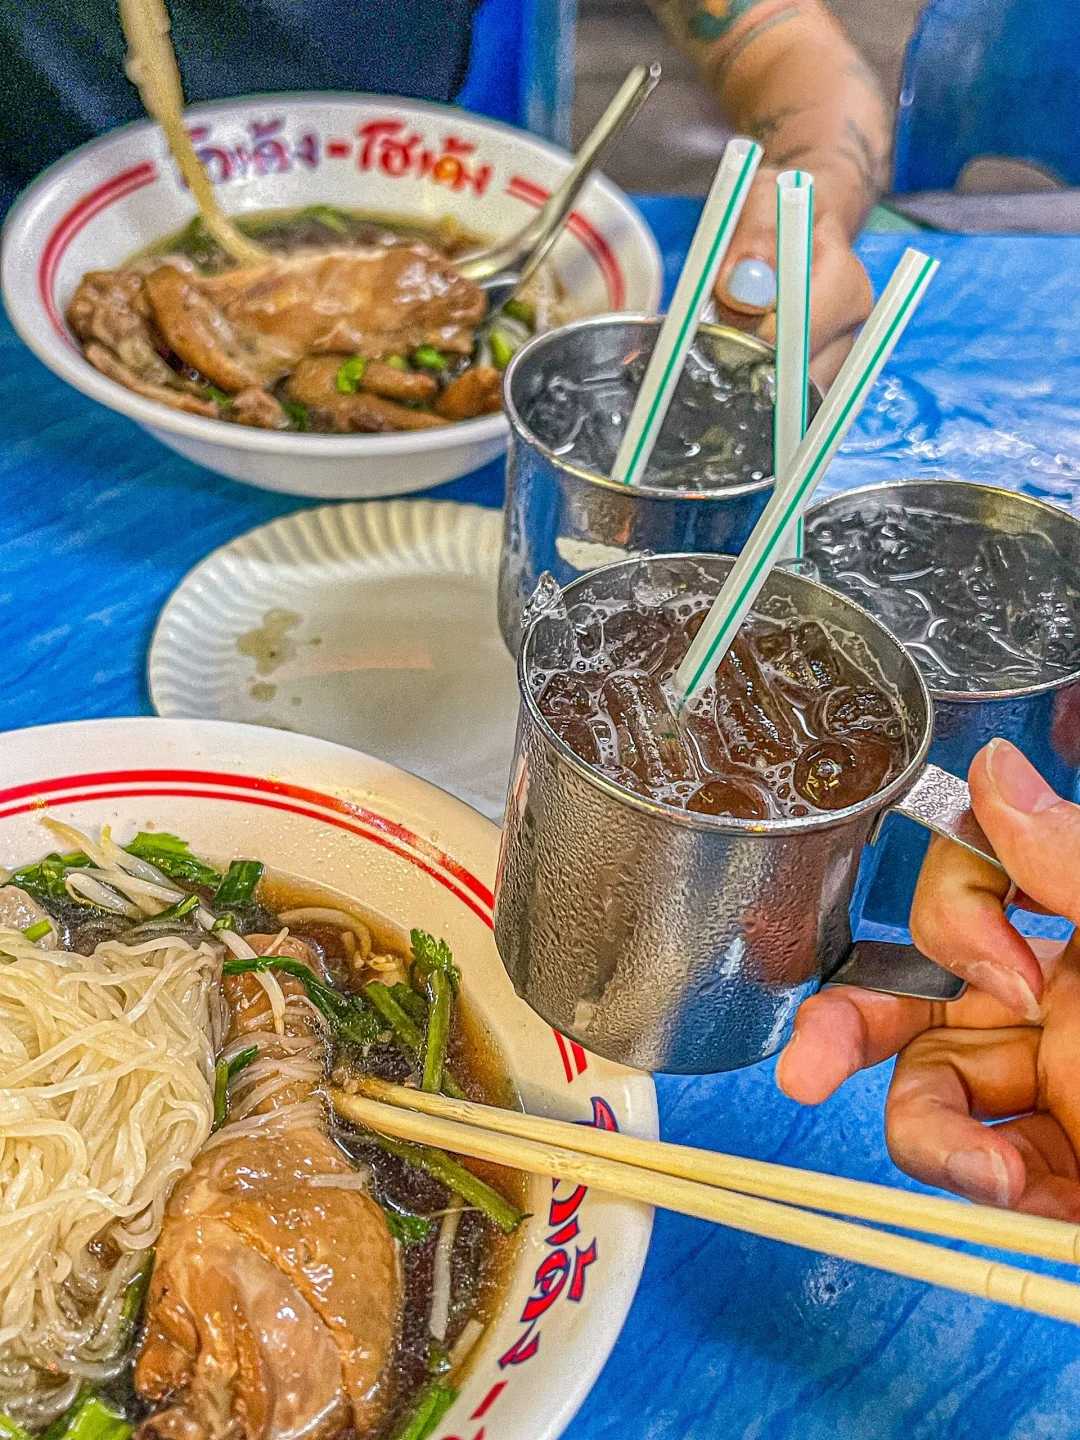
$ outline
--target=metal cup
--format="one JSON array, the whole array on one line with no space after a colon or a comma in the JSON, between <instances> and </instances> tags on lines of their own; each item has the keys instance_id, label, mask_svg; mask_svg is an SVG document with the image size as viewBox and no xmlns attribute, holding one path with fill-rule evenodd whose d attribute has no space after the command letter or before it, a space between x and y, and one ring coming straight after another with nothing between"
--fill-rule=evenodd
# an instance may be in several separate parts
<instances>
[{"instance_id":1,"label":"metal cup","mask_svg":"<svg viewBox=\"0 0 1080 1440\"><path fill-rule=\"evenodd\" d=\"M681 551L738 554L765 505L773 483L772 477L706 491L682 491L644 485L629 487L556 456L531 431L521 414L554 374L601 372L618 364L634 349L651 350L661 321L655 317L622 314L589 318L543 334L524 346L509 365L504 384L505 407L511 426L503 539L498 586L498 621L508 649L516 655L520 644L523 609L544 571L564 585L596 567L636 554ZM749 358L774 359L774 348L756 338L725 327L701 325L697 339L726 364L744 363ZM821 400L812 386L811 414Z\"/></svg>"},{"instance_id":2,"label":"metal cup","mask_svg":"<svg viewBox=\"0 0 1080 1440\"><path fill-rule=\"evenodd\" d=\"M517 993L553 1027L604 1056L639 1068L704 1074L741 1067L768 1057L783 1044L798 1005L827 979L938 999L953 998L963 984L910 947L852 942L848 912L862 853L888 812L905 814L992 859L988 844L973 820L965 783L925 763L931 732L931 700L918 668L903 647L868 613L820 584L788 571L773 571L756 607L764 613L821 620L852 635L861 657L900 698L908 731L910 761L901 775L871 798L833 814L761 822L691 814L654 802L608 782L572 752L541 716L527 679L543 614L532 621L519 654L520 717L496 887L495 938ZM672 594L718 589L732 562L728 557L656 556L607 566L570 584L562 594L566 604L625 595L635 573Z\"/></svg>"},{"instance_id":3,"label":"metal cup","mask_svg":"<svg viewBox=\"0 0 1080 1440\"><path fill-rule=\"evenodd\" d=\"M928 757L935 765L964 778L977 751L994 736L1010 739L1064 797L1080 800L1080 672L1037 684L996 691L930 689L934 708L933 738ZM1072 568L1080 567L1080 521L1061 508L1008 490L968 482L936 479L888 482L838 494L816 504L806 513L807 557L814 559L813 523L826 515L842 521L875 499L913 509L923 509L961 518L1013 535L1039 533L1049 538ZM858 908L863 919L892 928L906 928L918 872L929 841L925 831L909 823L897 823L882 840L861 881Z\"/></svg>"}]
</instances>

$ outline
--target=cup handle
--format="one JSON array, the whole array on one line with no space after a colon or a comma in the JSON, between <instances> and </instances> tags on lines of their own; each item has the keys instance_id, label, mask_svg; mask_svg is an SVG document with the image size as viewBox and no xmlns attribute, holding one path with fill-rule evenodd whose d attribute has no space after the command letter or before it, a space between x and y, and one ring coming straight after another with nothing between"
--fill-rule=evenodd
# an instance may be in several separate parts
<instances>
[{"instance_id":1,"label":"cup handle","mask_svg":"<svg viewBox=\"0 0 1080 1440\"><path fill-rule=\"evenodd\" d=\"M908 997L942 1001L957 999L966 989L966 982L926 957L913 945L864 940L855 943L842 965L829 979L830 984L856 985L866 989ZM910 790L880 817L870 840L873 844L884 821L890 813L900 814L957 843L1003 870L972 811L967 782L931 764L926 766Z\"/></svg>"}]
</instances>

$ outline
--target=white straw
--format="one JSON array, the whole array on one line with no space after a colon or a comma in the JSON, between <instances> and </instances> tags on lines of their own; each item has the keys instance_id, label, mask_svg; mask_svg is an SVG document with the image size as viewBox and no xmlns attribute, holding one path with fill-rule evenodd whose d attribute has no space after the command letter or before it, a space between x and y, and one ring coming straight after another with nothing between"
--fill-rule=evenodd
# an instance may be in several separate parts
<instances>
[{"instance_id":1,"label":"white straw","mask_svg":"<svg viewBox=\"0 0 1080 1440\"><path fill-rule=\"evenodd\" d=\"M750 140L735 137L726 146L694 236L667 315L661 327L612 470L612 478L627 484L640 483L656 442L717 273L724 260L763 152L760 146Z\"/></svg>"},{"instance_id":2,"label":"white straw","mask_svg":"<svg viewBox=\"0 0 1080 1440\"><path fill-rule=\"evenodd\" d=\"M908 249L819 409L786 473L778 479L772 496L674 676L673 685L684 706L718 668L742 622L769 575L781 545L858 414L869 391L900 338L939 264L919 251Z\"/></svg>"},{"instance_id":3,"label":"white straw","mask_svg":"<svg viewBox=\"0 0 1080 1440\"><path fill-rule=\"evenodd\" d=\"M773 438L773 473L777 478L785 475L803 437L807 423L811 316L810 311L814 182L810 173L797 170L783 172L777 179L777 244L776 373ZM803 557L803 522L801 514L778 556Z\"/></svg>"}]
</instances>

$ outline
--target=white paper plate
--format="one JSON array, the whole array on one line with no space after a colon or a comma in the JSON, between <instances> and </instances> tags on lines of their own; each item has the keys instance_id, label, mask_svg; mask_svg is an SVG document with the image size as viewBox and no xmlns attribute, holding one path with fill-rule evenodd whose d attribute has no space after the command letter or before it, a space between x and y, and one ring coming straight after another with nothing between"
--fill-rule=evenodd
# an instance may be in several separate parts
<instances>
[{"instance_id":1,"label":"white paper plate","mask_svg":"<svg viewBox=\"0 0 1080 1440\"><path fill-rule=\"evenodd\" d=\"M195 850L220 861L253 854L282 871L347 893L405 930L416 925L448 939L479 1017L498 1046L525 1105L533 1111L656 1137L656 1095L650 1078L593 1056L553 1032L513 993L492 937L492 894L498 848L497 829L445 794L367 756L317 740L241 726L146 718L80 722L0 734L0 865L8 867L41 855L56 843L40 825L43 813L91 830L110 823L119 839L153 826L185 836ZM530 1181L525 1221L502 1307L487 1329L457 1400L434 1438L472 1440L481 1432L499 1440L555 1440L580 1405L617 1338L638 1282L649 1240L652 1213L643 1206L538 1177Z\"/></svg>"},{"instance_id":2,"label":"white paper plate","mask_svg":"<svg viewBox=\"0 0 1080 1440\"><path fill-rule=\"evenodd\" d=\"M212 554L186 577L162 611L151 645L148 677L152 701L159 715L240 721L300 732L358 747L446 789L493 820L501 817L513 746L518 704L515 668L498 631L495 596L501 529L500 512L446 502L393 502L338 505L300 512L263 526Z\"/></svg>"}]
</instances>

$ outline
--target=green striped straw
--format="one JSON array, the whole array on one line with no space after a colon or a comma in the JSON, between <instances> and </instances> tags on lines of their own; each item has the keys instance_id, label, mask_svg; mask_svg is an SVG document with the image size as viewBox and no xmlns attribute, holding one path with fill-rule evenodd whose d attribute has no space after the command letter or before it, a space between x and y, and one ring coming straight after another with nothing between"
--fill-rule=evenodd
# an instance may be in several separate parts
<instances>
[{"instance_id":1,"label":"green striped straw","mask_svg":"<svg viewBox=\"0 0 1080 1440\"><path fill-rule=\"evenodd\" d=\"M783 543L857 415L870 390L903 333L938 266L938 262L913 249L907 250L824 400L787 470L778 478L772 496L674 676L673 685L682 707L692 700L717 669L780 554Z\"/></svg>"},{"instance_id":2,"label":"green striped straw","mask_svg":"<svg viewBox=\"0 0 1080 1440\"><path fill-rule=\"evenodd\" d=\"M640 483L656 443L714 281L727 252L762 155L762 148L751 140L736 137L727 143L666 316L658 335L612 469L612 478L627 485Z\"/></svg>"},{"instance_id":3,"label":"green striped straw","mask_svg":"<svg viewBox=\"0 0 1080 1440\"><path fill-rule=\"evenodd\" d=\"M785 171L777 178L777 242L776 375L773 434L773 474L779 478L786 474L807 427L811 314L812 237L814 188L813 176L800 170ZM784 556L803 558L803 521L801 513L783 548Z\"/></svg>"}]
</instances>

